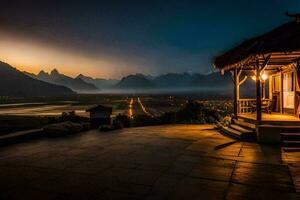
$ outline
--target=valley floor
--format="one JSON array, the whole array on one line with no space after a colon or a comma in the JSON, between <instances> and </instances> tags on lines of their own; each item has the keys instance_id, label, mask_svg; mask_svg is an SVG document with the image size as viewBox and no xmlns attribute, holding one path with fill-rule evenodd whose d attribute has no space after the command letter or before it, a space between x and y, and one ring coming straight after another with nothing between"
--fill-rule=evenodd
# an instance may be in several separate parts
<instances>
[{"instance_id":1,"label":"valley floor","mask_svg":"<svg viewBox=\"0 0 300 200\"><path fill-rule=\"evenodd\" d=\"M103 133L92 131L73 136L53 139L43 139L1 148L0 153L0 199L298 199L300 190L300 157L299 152L283 152L279 146L266 146L255 143L237 142L225 137L216 131L212 125L170 125L168 126L159 126L131 128L113 132Z\"/></svg>"}]
</instances>

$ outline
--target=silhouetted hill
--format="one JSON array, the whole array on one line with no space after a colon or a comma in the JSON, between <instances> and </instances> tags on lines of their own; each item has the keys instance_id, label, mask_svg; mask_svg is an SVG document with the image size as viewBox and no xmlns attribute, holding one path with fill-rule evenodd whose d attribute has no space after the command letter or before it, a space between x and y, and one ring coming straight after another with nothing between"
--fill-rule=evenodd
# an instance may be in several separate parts
<instances>
[{"instance_id":1,"label":"silhouetted hill","mask_svg":"<svg viewBox=\"0 0 300 200\"><path fill-rule=\"evenodd\" d=\"M33 73L31 73L24 71L21 72L28 76L35 79L37 78L35 74Z\"/></svg>"},{"instance_id":2,"label":"silhouetted hill","mask_svg":"<svg viewBox=\"0 0 300 200\"><path fill-rule=\"evenodd\" d=\"M63 86L59 86L44 82L33 78L21 72L9 65L3 62L0 62L0 96L26 97L47 96L52 96L65 95L76 94L71 90Z\"/></svg>"},{"instance_id":3,"label":"silhouetted hill","mask_svg":"<svg viewBox=\"0 0 300 200\"><path fill-rule=\"evenodd\" d=\"M111 79L92 78L81 74L74 79L71 78L59 73L56 69L49 74L43 71L40 72L37 77L42 80L53 83L67 86L76 90L77 91L82 91L82 88L74 87L74 81L84 82L86 84L95 85L99 88L106 89L111 89L112 92L130 92L131 89L141 92L181 92L206 91L218 93L221 92L225 94L231 94L233 90L233 84L229 72L222 76L219 72L214 72L209 74L191 73L183 72L185 73L169 73L157 76L138 74L131 75L124 77L119 81ZM252 94L255 89L251 80L247 80L241 87L241 96L253 96ZM28 76L33 76L33 75L27 72ZM96 90L88 90L92 92Z\"/></svg>"},{"instance_id":4,"label":"silhouetted hill","mask_svg":"<svg viewBox=\"0 0 300 200\"><path fill-rule=\"evenodd\" d=\"M195 76L193 75L195 74L183 73L167 73L169 74L165 74L158 76L152 80L156 83L154 84L158 85L160 87L166 88L185 87L189 86L189 85L193 80Z\"/></svg>"},{"instance_id":5,"label":"silhouetted hill","mask_svg":"<svg viewBox=\"0 0 300 200\"><path fill-rule=\"evenodd\" d=\"M115 88L122 89L140 89L144 88L147 89L151 88L155 88L155 83L151 80L147 79L144 75L140 74L136 74L134 75L130 75L122 78L115 86Z\"/></svg>"},{"instance_id":6,"label":"silhouetted hill","mask_svg":"<svg viewBox=\"0 0 300 200\"><path fill-rule=\"evenodd\" d=\"M94 85L90 83L87 83L80 78L72 78L63 74L61 74L55 69L53 70L52 70L50 74L46 73L47 72L41 71L37 76L36 75L37 79L42 80L46 82L58 85L66 86L66 87L70 88L75 91L80 92L93 92L97 90L98 88Z\"/></svg>"},{"instance_id":7,"label":"silhouetted hill","mask_svg":"<svg viewBox=\"0 0 300 200\"><path fill-rule=\"evenodd\" d=\"M233 84L230 73L226 73L222 76L219 72L216 72L206 75L197 74L199 75L192 81L190 85L193 87L198 88L204 88L212 90L219 90L223 92L233 93ZM256 93L255 92L256 90L255 83L252 79L248 77L248 78L240 87L240 97L243 98L254 98ZM243 79L244 75L243 73L239 79Z\"/></svg>"},{"instance_id":8,"label":"silhouetted hill","mask_svg":"<svg viewBox=\"0 0 300 200\"><path fill-rule=\"evenodd\" d=\"M109 79L95 78L89 77L81 74L76 77L76 78L80 78L81 79L87 83L90 83L94 85L98 88L100 89L104 89L113 87L116 83L118 83L119 80L113 79Z\"/></svg>"},{"instance_id":9,"label":"silhouetted hill","mask_svg":"<svg viewBox=\"0 0 300 200\"><path fill-rule=\"evenodd\" d=\"M191 73L171 73L160 75L151 79L146 76L142 74L129 75L123 78L120 82L116 84L115 88L122 89L136 89L134 88L143 89L141 88L148 89L162 89L191 88L189 89L196 88L200 88L207 89L211 88L214 89L229 88L233 85L229 74L226 74L222 77L219 72L215 72L206 75L197 73L189 74Z\"/></svg>"},{"instance_id":10,"label":"silhouetted hill","mask_svg":"<svg viewBox=\"0 0 300 200\"><path fill-rule=\"evenodd\" d=\"M215 72L206 75L200 74L196 74L195 76L189 85L192 87L203 88L231 88L233 84L229 73L225 73L222 77L219 72Z\"/></svg>"}]
</instances>

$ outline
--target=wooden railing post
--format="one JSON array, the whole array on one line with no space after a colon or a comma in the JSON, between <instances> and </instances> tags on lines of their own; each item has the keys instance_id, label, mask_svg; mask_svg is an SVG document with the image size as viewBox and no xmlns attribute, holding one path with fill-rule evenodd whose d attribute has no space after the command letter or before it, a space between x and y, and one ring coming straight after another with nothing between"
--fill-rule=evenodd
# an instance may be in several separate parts
<instances>
[{"instance_id":1,"label":"wooden railing post","mask_svg":"<svg viewBox=\"0 0 300 200\"><path fill-rule=\"evenodd\" d=\"M253 105L256 101L256 99L239 99L238 102L239 102L238 105L239 111L238 109L239 114L245 114L252 113L253 109Z\"/></svg>"}]
</instances>

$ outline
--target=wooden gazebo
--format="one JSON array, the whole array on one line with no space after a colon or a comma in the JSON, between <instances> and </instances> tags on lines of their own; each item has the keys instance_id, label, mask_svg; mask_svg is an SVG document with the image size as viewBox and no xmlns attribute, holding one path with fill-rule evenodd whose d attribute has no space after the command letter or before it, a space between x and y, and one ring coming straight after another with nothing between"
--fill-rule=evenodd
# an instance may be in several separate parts
<instances>
[{"instance_id":1,"label":"wooden gazebo","mask_svg":"<svg viewBox=\"0 0 300 200\"><path fill-rule=\"evenodd\" d=\"M235 118L248 115L253 121L257 128L260 124L265 124L264 121L272 121L267 116L276 115L287 116L287 119L294 119L284 121L294 121L293 125L300 125L298 104L299 106L299 102L298 98L300 90L298 81L300 57L300 15L291 15L296 19L283 25L263 35L247 40L223 54L216 57L213 62L214 66L220 70L221 74L231 72L234 83L234 114ZM240 98L240 86L250 75L256 81L256 98L249 102ZM262 98L262 82L267 81L265 77L269 77L269 99ZM277 110L268 109L268 113L264 113L265 101L274 102L275 96L279 105ZM276 121L277 119L273 117L272 120ZM278 122L282 119L278 117Z\"/></svg>"}]
</instances>

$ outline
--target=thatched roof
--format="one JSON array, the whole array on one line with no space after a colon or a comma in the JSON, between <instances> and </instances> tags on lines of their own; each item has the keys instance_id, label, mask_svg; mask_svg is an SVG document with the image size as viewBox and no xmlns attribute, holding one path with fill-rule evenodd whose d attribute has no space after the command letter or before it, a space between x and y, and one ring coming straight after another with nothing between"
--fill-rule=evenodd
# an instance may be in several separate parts
<instances>
[{"instance_id":1,"label":"thatched roof","mask_svg":"<svg viewBox=\"0 0 300 200\"><path fill-rule=\"evenodd\" d=\"M242 65L247 66L253 66L257 57L260 59L271 53L271 57L270 61L268 65L272 65L276 66L285 65L295 61L296 59L300 57L300 23L296 21L293 21L288 23L284 24L277 28L265 34L252 39L247 40L222 55L218 56L214 59L214 66L222 70L228 70Z\"/></svg>"}]
</instances>

